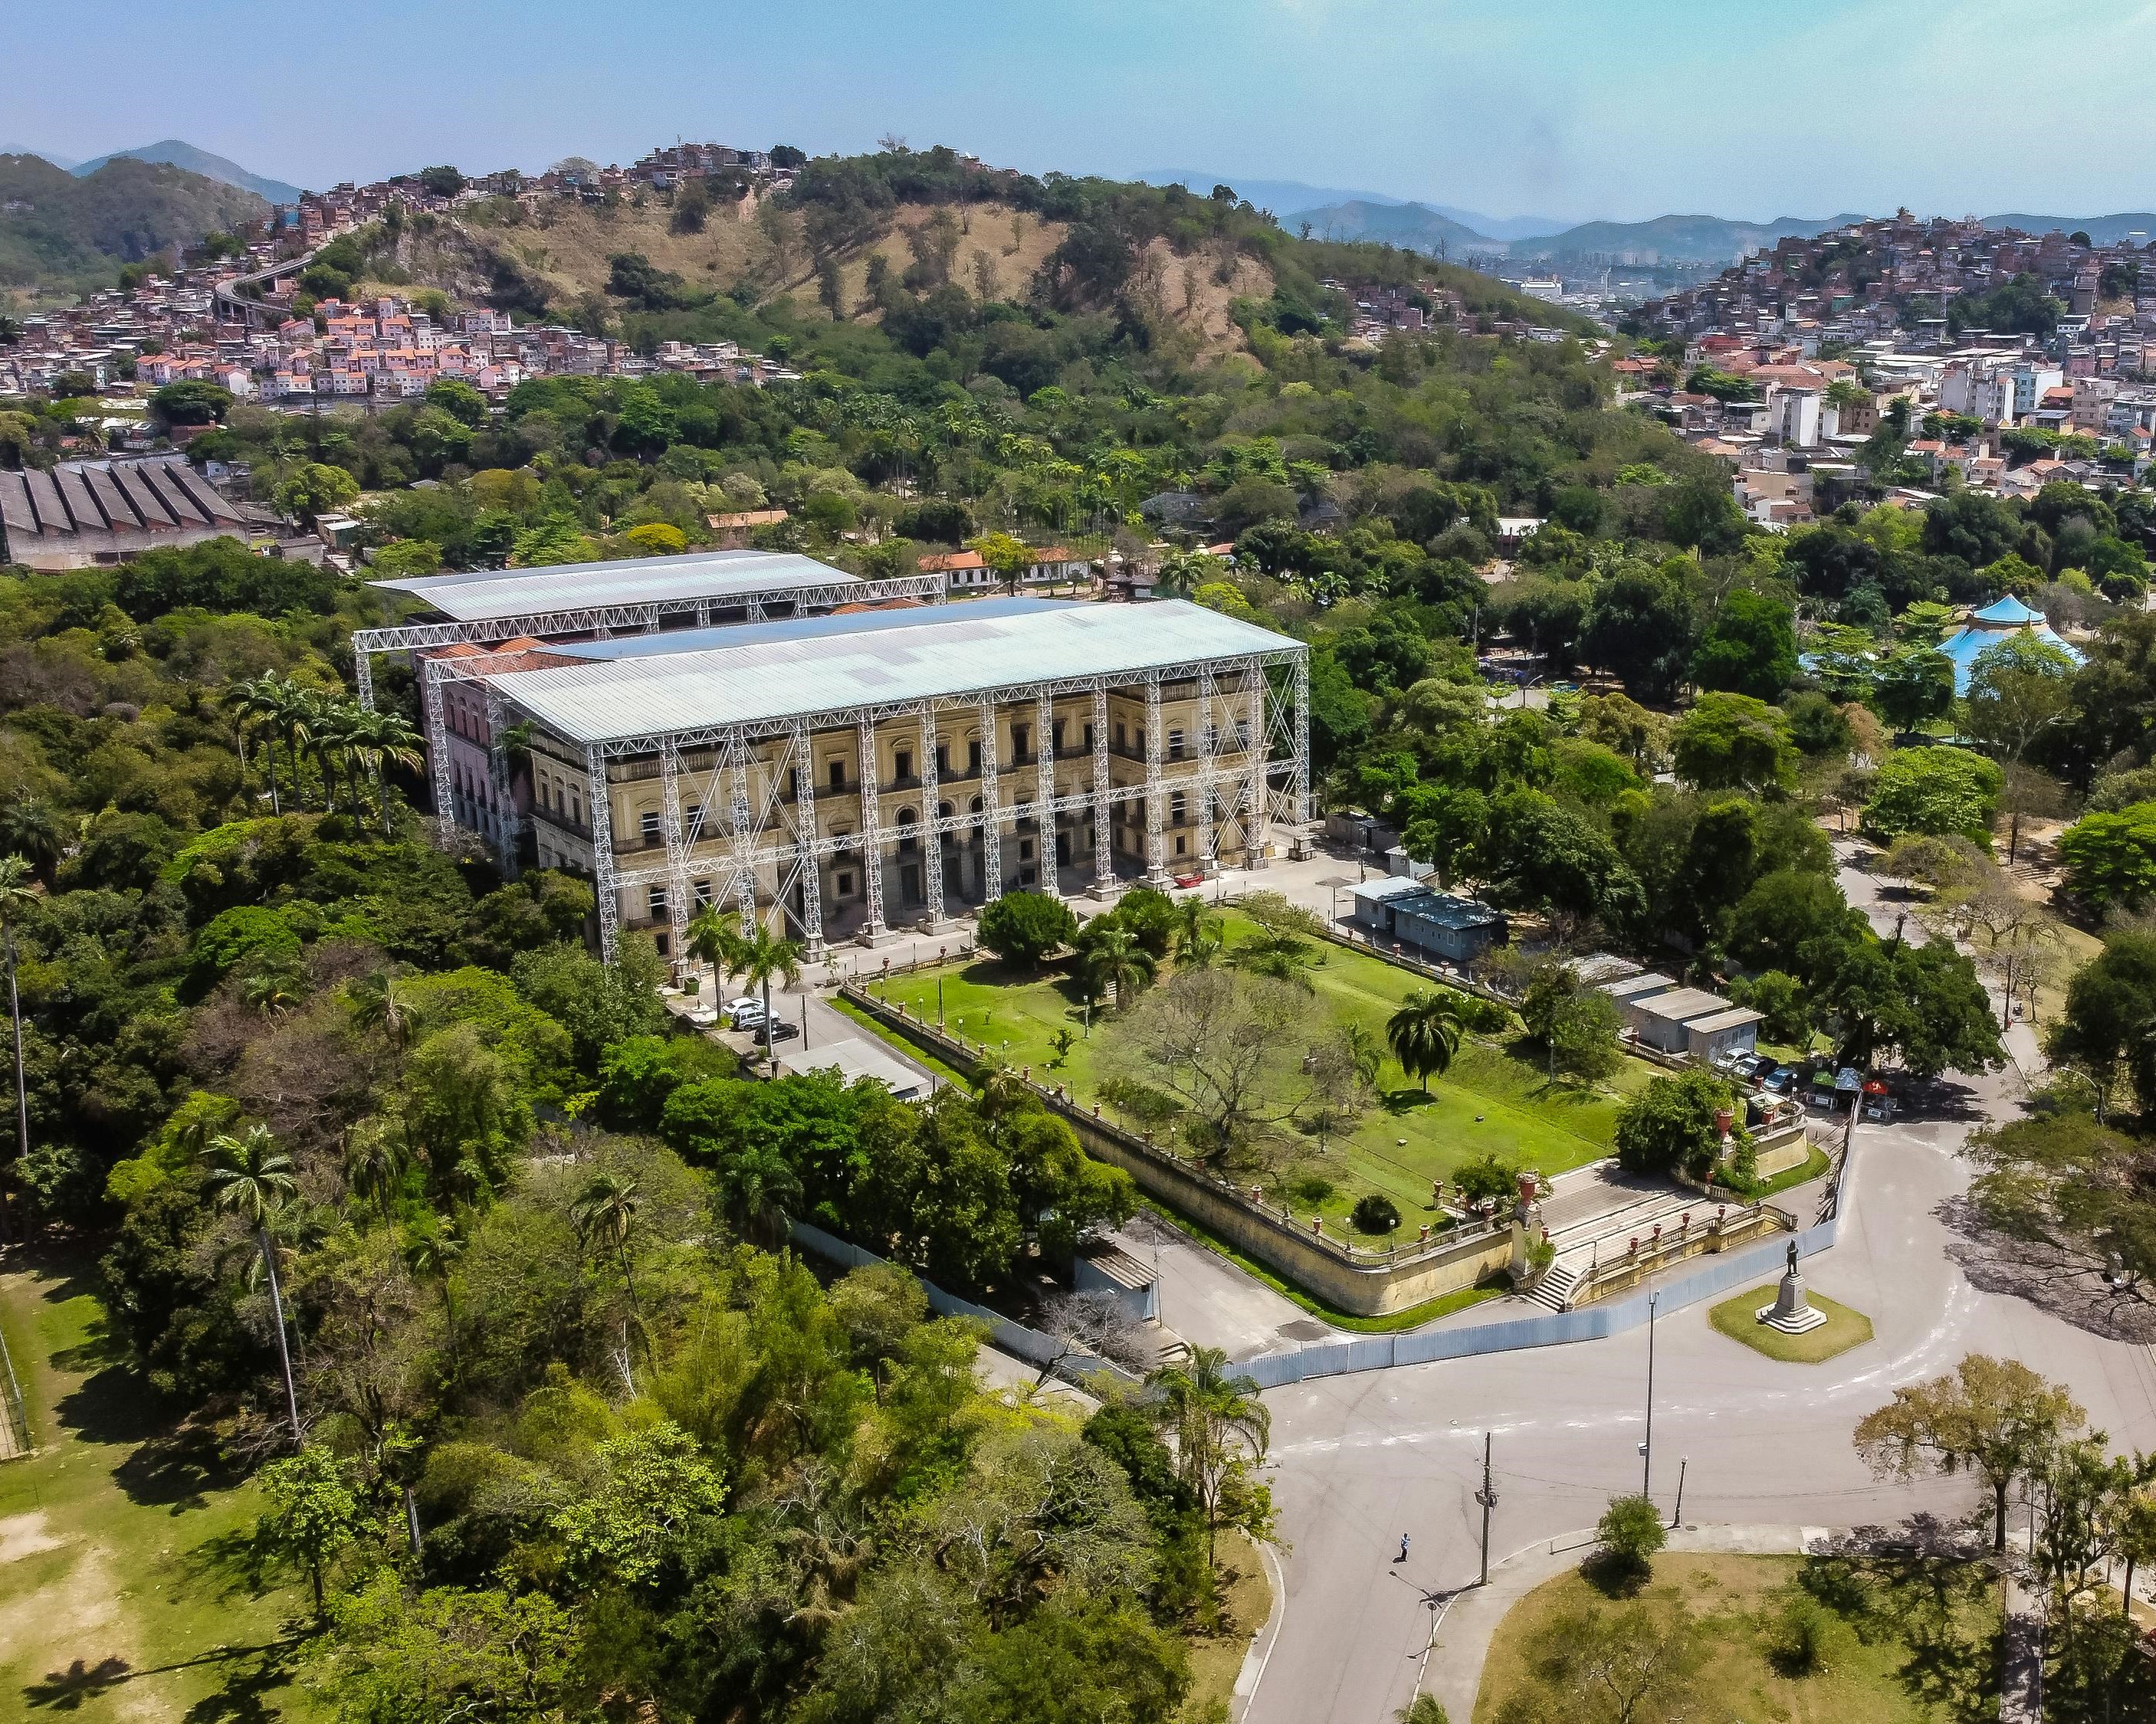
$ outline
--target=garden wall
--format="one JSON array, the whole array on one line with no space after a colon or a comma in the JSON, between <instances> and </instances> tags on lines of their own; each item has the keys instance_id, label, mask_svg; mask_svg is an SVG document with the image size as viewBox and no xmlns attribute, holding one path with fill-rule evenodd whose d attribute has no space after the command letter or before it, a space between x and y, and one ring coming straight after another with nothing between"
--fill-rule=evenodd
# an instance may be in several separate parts
<instances>
[{"instance_id":1,"label":"garden wall","mask_svg":"<svg viewBox=\"0 0 2156 1724\"><path fill-rule=\"evenodd\" d=\"M1234 1186L1078 1106L1056 1090L1034 1082L1030 1086L1045 1104L1070 1124L1087 1152L1128 1172L1142 1191L1292 1282L1334 1310L1363 1316L1388 1316L1481 1282L1510 1262L1510 1229L1504 1224L1461 1226L1432 1239L1380 1251L1365 1251L1298 1224L1283 1209L1254 1200ZM894 1034L961 1070L972 1067L984 1055L963 1040L899 1010L850 983L839 989L848 1002Z\"/></svg>"}]
</instances>

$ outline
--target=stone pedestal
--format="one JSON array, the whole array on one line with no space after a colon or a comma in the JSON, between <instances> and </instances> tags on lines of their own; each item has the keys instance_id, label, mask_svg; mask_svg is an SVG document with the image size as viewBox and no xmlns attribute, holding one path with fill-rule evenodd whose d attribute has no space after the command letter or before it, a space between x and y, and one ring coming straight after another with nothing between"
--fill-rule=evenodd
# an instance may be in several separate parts
<instances>
[{"instance_id":1,"label":"stone pedestal","mask_svg":"<svg viewBox=\"0 0 2156 1724\"><path fill-rule=\"evenodd\" d=\"M1804 1282L1798 1271L1796 1247L1793 1242L1788 1248L1787 1269L1778 1286L1776 1302L1755 1311L1755 1320L1784 1333L1796 1335L1810 1331L1826 1323L1827 1314L1809 1306Z\"/></svg>"}]
</instances>

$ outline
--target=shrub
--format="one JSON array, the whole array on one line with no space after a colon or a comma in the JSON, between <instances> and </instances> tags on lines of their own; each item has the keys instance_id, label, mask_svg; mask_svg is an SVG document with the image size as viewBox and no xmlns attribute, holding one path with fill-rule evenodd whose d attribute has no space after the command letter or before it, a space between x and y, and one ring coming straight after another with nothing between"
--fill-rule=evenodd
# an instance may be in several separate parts
<instances>
[{"instance_id":1,"label":"shrub","mask_svg":"<svg viewBox=\"0 0 2156 1724\"><path fill-rule=\"evenodd\" d=\"M1079 930L1075 917L1062 900L1039 891L1009 891L983 909L978 920L978 939L981 946L1009 962L1037 967L1050 952L1076 940Z\"/></svg>"},{"instance_id":2,"label":"shrub","mask_svg":"<svg viewBox=\"0 0 2156 1724\"><path fill-rule=\"evenodd\" d=\"M1399 1225L1400 1215L1398 1208L1390 1199L1381 1193L1372 1193L1358 1198L1351 1213L1351 1221L1357 1231L1368 1234L1389 1234Z\"/></svg>"},{"instance_id":3,"label":"shrub","mask_svg":"<svg viewBox=\"0 0 2156 1724\"><path fill-rule=\"evenodd\" d=\"M1608 1591L1634 1591L1650 1575L1651 1557L1666 1546L1666 1532L1656 1505L1645 1496L1632 1495L1612 1499L1596 1527L1597 1548L1589 1564L1589 1578Z\"/></svg>"}]
</instances>

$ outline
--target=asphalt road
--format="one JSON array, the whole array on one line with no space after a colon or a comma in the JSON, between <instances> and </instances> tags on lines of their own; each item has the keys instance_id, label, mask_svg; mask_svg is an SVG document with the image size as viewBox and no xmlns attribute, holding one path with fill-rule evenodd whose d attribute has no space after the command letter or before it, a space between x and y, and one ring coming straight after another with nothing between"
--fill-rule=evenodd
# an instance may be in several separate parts
<instances>
[{"instance_id":1,"label":"asphalt road","mask_svg":"<svg viewBox=\"0 0 2156 1724\"><path fill-rule=\"evenodd\" d=\"M1478 1565L1482 1432L1494 1432L1499 1502L1493 1518L1492 1559L1592 1524L1610 1496L1640 1489L1648 1337L1643 1331L1597 1342L1337 1378L1270 1393L1280 1531L1292 1547L1280 1634L1246 1716L1250 1724L1378 1724L1409 1701L1433 1618L1425 1595L1473 1582ZM1652 1493L1671 1511L1681 1458L1687 1458L1683 1509L1686 1523L1892 1524L1918 1509L1963 1511L1976 1501L1964 1481L1880 1485L1858 1460L1850 1441L1854 1424L1902 1383L1943 1373L1972 1350L2012 1355L2072 1387L2096 1424L2120 1444L2156 1445L2156 1368L2148 1348L2098 1340L2013 1299L1979 1293L1951 1259L1938 1205L1966 1187L1958 1123L1858 1128L1841 1242L1804 1263L1810 1285L1872 1317L1876 1340L1820 1367L1777 1363L1713 1331L1701 1305L1656 1326ZM1472 1712L1472 1670L1454 1667L1440 1635L1424 1685L1462 1721ZM1410 1561L1394 1562L1402 1532L1412 1536Z\"/></svg>"}]
</instances>

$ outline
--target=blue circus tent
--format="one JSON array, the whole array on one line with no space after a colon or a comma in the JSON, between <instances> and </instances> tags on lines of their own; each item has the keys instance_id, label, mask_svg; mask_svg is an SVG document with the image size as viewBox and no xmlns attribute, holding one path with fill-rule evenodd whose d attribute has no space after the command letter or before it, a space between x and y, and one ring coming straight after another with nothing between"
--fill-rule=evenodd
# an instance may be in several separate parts
<instances>
[{"instance_id":1,"label":"blue circus tent","mask_svg":"<svg viewBox=\"0 0 2156 1724\"><path fill-rule=\"evenodd\" d=\"M1939 649L1954 665L1956 695L1966 696L1975 661L1984 651L2024 633L2062 651L2077 664L2084 659L2082 652L2057 635L2042 613L2010 594L1971 614L1960 630L1943 642Z\"/></svg>"}]
</instances>

